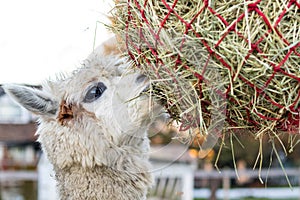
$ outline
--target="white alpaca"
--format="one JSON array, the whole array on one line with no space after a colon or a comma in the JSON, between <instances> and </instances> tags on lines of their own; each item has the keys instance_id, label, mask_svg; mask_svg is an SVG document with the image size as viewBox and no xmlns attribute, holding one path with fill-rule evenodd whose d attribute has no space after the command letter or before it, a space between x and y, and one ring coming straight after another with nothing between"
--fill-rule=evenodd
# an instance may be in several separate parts
<instances>
[{"instance_id":1,"label":"white alpaca","mask_svg":"<svg viewBox=\"0 0 300 200\"><path fill-rule=\"evenodd\" d=\"M149 171L149 163L148 159L149 143L147 136L147 128L150 122L150 112L153 107L146 95L141 95L149 84L145 77L133 72L126 71L129 65L127 60L111 53L115 51L115 47L109 43L102 46L97 52L92 54L85 62L83 67L77 71L70 77L53 82L49 81L43 85L42 91L18 85L4 85L5 90L19 103L33 113L39 115L38 140L54 168L60 199L109 199L113 200L126 199L130 200L139 199L146 199L147 189L152 185L152 177Z\"/></svg>"}]
</instances>

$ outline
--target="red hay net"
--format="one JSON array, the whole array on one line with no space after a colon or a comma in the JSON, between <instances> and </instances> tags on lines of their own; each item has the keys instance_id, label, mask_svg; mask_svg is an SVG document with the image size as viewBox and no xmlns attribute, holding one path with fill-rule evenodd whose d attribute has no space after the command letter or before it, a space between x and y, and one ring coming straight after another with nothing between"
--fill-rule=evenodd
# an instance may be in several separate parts
<instances>
[{"instance_id":1,"label":"red hay net","mask_svg":"<svg viewBox=\"0 0 300 200\"><path fill-rule=\"evenodd\" d=\"M265 13L263 13L259 7L262 1L258 0L255 2L247 5L248 13L256 13L267 28L264 34L252 41L247 38L236 29L236 25L246 17L245 13L240 14L235 21L230 22L213 8L209 6L209 0L204 0L204 6L200 8L198 13L189 21L188 21L177 13L175 8L179 0L175 0L170 3L165 0L161 0L161 6L164 6L168 11L159 23L161 27L157 30L150 29L149 31L159 44L160 40L160 34L170 16L176 16L177 18L185 28L185 33L192 32L194 36L198 38L206 49L209 55L206 55L220 63L232 73L232 79L236 76L255 91L256 97L265 99L269 104L280 109L284 109L287 113L284 120L282 118L270 117L251 109L251 104L249 107L245 107L247 115L245 117L248 122L253 125L259 125L259 122L255 121L251 116L251 112L253 112L263 120L275 122L277 129L292 132L299 131L300 122L299 118L300 112L299 101L300 103L300 89L298 88L298 93L297 98L292 101L294 102L287 107L275 101L265 92L265 90L277 75L284 76L294 80L300 85L300 78L294 74L289 72L288 67L285 65L288 59L292 56L300 57L300 41L293 43L286 38L284 33L282 33L279 27L280 23L287 14L288 14L289 8L294 7L299 15L300 3L295 0L288 1L287 5L281 12L273 24L269 20ZM229 34L234 34L249 45L250 48L246 56L244 56L243 65L253 53L259 53L262 59L272 67L273 71L263 85L258 85L244 77L244 75L240 73L236 74L231 63L226 60L216 52L216 49L225 41ZM193 28L196 18L204 12L208 12L216 17L226 28L216 44L212 44L203 36L199 32ZM271 62L267 54L263 51L266 51L259 45L266 40L270 34L277 34L282 42L286 44L289 48L286 50L282 60L278 63ZM128 18L125 25L127 30L129 26L132 26L132 7L129 5L134 5L142 17L143 23L151 27L148 17L145 14L145 9L148 5L149 1L145 0L143 6L136 0L128 0L127 5L127 14ZM156 58L157 63L163 64L156 50L147 40L143 35L142 31L138 31L138 25L136 25L139 36L148 47L151 52ZM143 56L142 51L139 47L135 45L128 34L126 37L126 45L132 47L142 56ZM235 104L235 99L230 97L231 85L229 84L224 95L231 104ZM128 53L134 61L136 60L129 47L128 49ZM203 77L199 74L195 73L194 75L202 82ZM228 115L227 121L230 125L235 126ZM181 63L181 59L179 55L175 63ZM183 46L186 40L183 38L181 42ZM143 57L146 63L148 62L147 57ZM185 67L188 71L188 66Z\"/></svg>"}]
</instances>

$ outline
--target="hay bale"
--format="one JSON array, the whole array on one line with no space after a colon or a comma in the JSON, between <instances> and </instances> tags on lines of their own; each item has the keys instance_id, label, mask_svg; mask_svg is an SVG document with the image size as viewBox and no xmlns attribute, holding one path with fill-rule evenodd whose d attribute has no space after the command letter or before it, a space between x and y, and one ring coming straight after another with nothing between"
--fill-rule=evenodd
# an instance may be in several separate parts
<instances>
[{"instance_id":1,"label":"hay bale","mask_svg":"<svg viewBox=\"0 0 300 200\"><path fill-rule=\"evenodd\" d=\"M224 129L223 121L227 128L244 128L250 130L254 130L259 134L268 131L276 132L281 131L295 132L299 133L300 93L300 2L296 0L275 2L270 0L262 1L250 1L234 0L230 1L210 0L199 1L197 0L163 1L147 0L118 0L114 12L114 25L110 28L122 38L127 48L128 54L134 61L137 67L143 70L155 83L151 92L166 103L166 108L172 117L182 122L181 130L199 127L201 133L208 134L208 126L217 129Z\"/></svg>"}]
</instances>

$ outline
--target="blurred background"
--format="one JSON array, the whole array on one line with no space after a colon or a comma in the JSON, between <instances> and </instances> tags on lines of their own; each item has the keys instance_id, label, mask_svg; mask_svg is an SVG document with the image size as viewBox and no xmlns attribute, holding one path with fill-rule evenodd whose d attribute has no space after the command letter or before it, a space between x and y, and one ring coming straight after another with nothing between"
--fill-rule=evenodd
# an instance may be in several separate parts
<instances>
[{"instance_id":1,"label":"blurred background","mask_svg":"<svg viewBox=\"0 0 300 200\"><path fill-rule=\"evenodd\" d=\"M299 148L295 148L294 152L286 156L284 151L280 151L281 144L275 144L278 148L279 161L267 139L263 141L263 151L262 170L252 169L258 157L260 142L254 140L250 133L235 133L233 141L230 137L221 140L214 148L204 151L199 148L204 139L199 134L187 141L178 139L182 134L173 127L168 125L163 118L154 122L150 130L149 136L151 140L151 157L156 183L148 195L157 199L180 199L184 200L201 199L300 199L300 189ZM42 152L35 133L37 124L36 117L10 99L0 86L0 200L53 200L58 198L55 189L54 175L52 168ZM37 88L41 87L37 85L29 85Z\"/></svg>"},{"instance_id":2,"label":"blurred background","mask_svg":"<svg viewBox=\"0 0 300 200\"><path fill-rule=\"evenodd\" d=\"M61 1L15 0L15 1L0 1L0 22L1 26L0 37L1 72L0 76L0 200L52 200L57 199L52 169L36 141L36 118L9 98L1 87L5 83L15 83L24 84L39 88L42 81L48 78L52 79L61 72L68 73L77 68L93 49L111 36L102 23L109 23L107 16L113 5L112 1L99 0L73 1L69 0ZM180 199L184 200L199 199L300 199L300 191L299 187L300 179L299 159L300 151L298 145L287 157L280 144L275 144L277 151L275 152L267 138L262 140L262 151L259 141L255 141L249 132L237 132L231 137L221 139L215 147L203 152L199 147L205 138L195 133L195 137L185 141L176 139L182 134L167 124L163 118L155 122L150 130L151 146L151 155L156 183L148 195L154 199ZM257 162L263 166L262 170L252 168ZM282 140L286 143L292 138L288 136Z\"/></svg>"}]
</instances>

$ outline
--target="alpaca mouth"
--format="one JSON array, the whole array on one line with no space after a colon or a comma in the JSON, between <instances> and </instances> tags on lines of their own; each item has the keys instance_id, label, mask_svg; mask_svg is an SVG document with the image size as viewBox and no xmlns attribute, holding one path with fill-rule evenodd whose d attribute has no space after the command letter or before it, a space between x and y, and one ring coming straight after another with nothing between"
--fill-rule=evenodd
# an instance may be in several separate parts
<instances>
[{"instance_id":1,"label":"alpaca mouth","mask_svg":"<svg viewBox=\"0 0 300 200\"><path fill-rule=\"evenodd\" d=\"M165 106L167 102L166 100L166 96L163 95L161 91L160 86L155 84L151 84L149 83L142 91L140 94L140 96L145 95L152 98L156 103L162 106Z\"/></svg>"}]
</instances>

